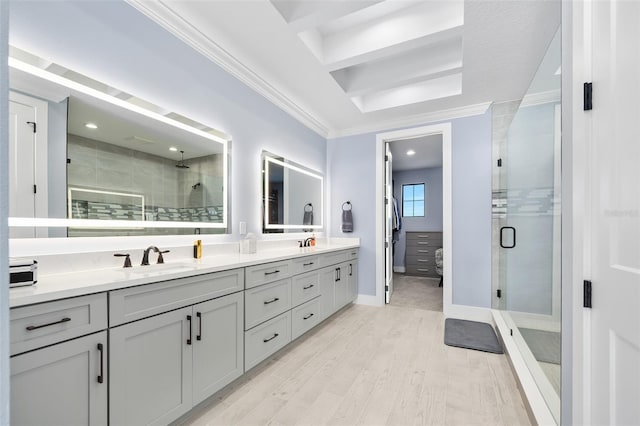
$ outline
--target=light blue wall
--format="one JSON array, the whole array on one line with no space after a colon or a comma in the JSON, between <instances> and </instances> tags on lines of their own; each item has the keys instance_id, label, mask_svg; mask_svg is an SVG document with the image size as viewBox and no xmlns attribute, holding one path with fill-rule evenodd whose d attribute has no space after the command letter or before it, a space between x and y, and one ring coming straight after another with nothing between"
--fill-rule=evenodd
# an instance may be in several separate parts
<instances>
[{"instance_id":1,"label":"light blue wall","mask_svg":"<svg viewBox=\"0 0 640 426\"><path fill-rule=\"evenodd\" d=\"M490 308L491 278L491 112L489 109L485 114L451 120L452 130L452 168L453 260L453 303ZM359 265L359 293L365 295L375 295L375 251L376 247L375 238L375 152L376 132L359 135L336 138L327 140L327 165L330 206L331 236L355 236L361 238ZM347 199L352 200L354 215L354 234L343 234L340 230L341 213L340 206Z\"/></svg>"},{"instance_id":2,"label":"light blue wall","mask_svg":"<svg viewBox=\"0 0 640 426\"><path fill-rule=\"evenodd\" d=\"M259 234L261 230L261 189L260 154L264 149L325 173L326 161L326 141L213 63L192 49L124 2L106 1L81 1L75 2L53 1L15 1L11 3L10 26L10 41L17 46L128 92L213 127L221 129L233 137L232 150L231 196L232 200L231 221L235 235L227 238L237 239L238 221L246 221L248 230Z\"/></svg>"},{"instance_id":3,"label":"light blue wall","mask_svg":"<svg viewBox=\"0 0 640 426\"><path fill-rule=\"evenodd\" d=\"M406 242L405 233L408 231L442 231L443 225L442 167L436 167L416 170L398 171L393 173L394 195L397 201L399 210L399 214L402 214L402 184L425 183L425 215L420 217L402 217L402 229L393 237L398 239L394 245L394 267L405 267L405 261Z\"/></svg>"}]
</instances>

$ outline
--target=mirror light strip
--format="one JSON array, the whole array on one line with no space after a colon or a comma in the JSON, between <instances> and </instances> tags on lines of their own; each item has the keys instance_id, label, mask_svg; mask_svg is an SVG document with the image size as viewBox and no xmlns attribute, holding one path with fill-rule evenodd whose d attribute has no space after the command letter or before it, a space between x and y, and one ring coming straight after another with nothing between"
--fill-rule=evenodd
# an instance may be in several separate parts
<instances>
[{"instance_id":1,"label":"mirror light strip","mask_svg":"<svg viewBox=\"0 0 640 426\"><path fill-rule=\"evenodd\" d=\"M203 137L226 146L228 140L192 127L180 122L148 110L97 90L29 64L12 57L8 57L8 63L9 67L16 69L70 89L93 97L128 110L164 123L199 136Z\"/></svg>"},{"instance_id":2,"label":"mirror light strip","mask_svg":"<svg viewBox=\"0 0 640 426\"><path fill-rule=\"evenodd\" d=\"M188 228L192 229L201 228L226 228L226 223L196 222L146 221L112 220L86 219L39 218L17 217L8 217L8 223L9 227L59 227L82 228L97 228L101 229L114 228Z\"/></svg>"}]
</instances>

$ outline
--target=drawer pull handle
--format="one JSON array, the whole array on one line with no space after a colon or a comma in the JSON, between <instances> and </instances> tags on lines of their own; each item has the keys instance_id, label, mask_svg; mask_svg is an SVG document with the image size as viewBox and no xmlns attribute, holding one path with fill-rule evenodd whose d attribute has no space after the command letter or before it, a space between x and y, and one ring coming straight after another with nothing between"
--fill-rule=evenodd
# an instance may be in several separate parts
<instances>
[{"instance_id":1,"label":"drawer pull handle","mask_svg":"<svg viewBox=\"0 0 640 426\"><path fill-rule=\"evenodd\" d=\"M267 305L275 302L280 300L280 299L276 297L268 301L264 301L264 305Z\"/></svg>"},{"instance_id":2,"label":"drawer pull handle","mask_svg":"<svg viewBox=\"0 0 640 426\"><path fill-rule=\"evenodd\" d=\"M314 264L314 262L310 262L308 263L304 263L303 266L309 266Z\"/></svg>"},{"instance_id":3,"label":"drawer pull handle","mask_svg":"<svg viewBox=\"0 0 640 426\"><path fill-rule=\"evenodd\" d=\"M303 287L303 290L306 290L311 288L314 287L314 284L310 284L310 285Z\"/></svg>"},{"instance_id":4,"label":"drawer pull handle","mask_svg":"<svg viewBox=\"0 0 640 426\"><path fill-rule=\"evenodd\" d=\"M418 235L418 238L429 238L429 235Z\"/></svg>"},{"instance_id":5,"label":"drawer pull handle","mask_svg":"<svg viewBox=\"0 0 640 426\"><path fill-rule=\"evenodd\" d=\"M417 259L418 262L426 262L429 260L425 259Z\"/></svg>"},{"instance_id":6,"label":"drawer pull handle","mask_svg":"<svg viewBox=\"0 0 640 426\"><path fill-rule=\"evenodd\" d=\"M418 244L421 245L427 245L430 243L428 242L418 241Z\"/></svg>"},{"instance_id":7,"label":"drawer pull handle","mask_svg":"<svg viewBox=\"0 0 640 426\"><path fill-rule=\"evenodd\" d=\"M429 272L429 269L422 269L418 268L417 270L421 272Z\"/></svg>"},{"instance_id":8,"label":"drawer pull handle","mask_svg":"<svg viewBox=\"0 0 640 426\"><path fill-rule=\"evenodd\" d=\"M306 320L312 317L313 315L314 317L314 313L311 313L306 316L302 318L304 319L302 320Z\"/></svg>"},{"instance_id":9,"label":"drawer pull handle","mask_svg":"<svg viewBox=\"0 0 640 426\"><path fill-rule=\"evenodd\" d=\"M280 272L280 270L276 270L271 272L266 272L263 274L268 275L276 274Z\"/></svg>"},{"instance_id":10,"label":"drawer pull handle","mask_svg":"<svg viewBox=\"0 0 640 426\"><path fill-rule=\"evenodd\" d=\"M429 251L427 250L418 250L419 253L429 253Z\"/></svg>"},{"instance_id":11,"label":"drawer pull handle","mask_svg":"<svg viewBox=\"0 0 640 426\"><path fill-rule=\"evenodd\" d=\"M103 344L98 342L97 347L98 352L99 350L100 356L100 373L97 378L98 383L103 383L104 379L104 353Z\"/></svg>"},{"instance_id":12,"label":"drawer pull handle","mask_svg":"<svg viewBox=\"0 0 640 426\"><path fill-rule=\"evenodd\" d=\"M196 315L198 319L199 323L198 335L196 336L196 340L201 341L202 339L202 316L201 312L197 312Z\"/></svg>"},{"instance_id":13,"label":"drawer pull handle","mask_svg":"<svg viewBox=\"0 0 640 426\"><path fill-rule=\"evenodd\" d=\"M187 320L189 323L189 337L186 342L188 346L192 344L192 317L191 315L187 315Z\"/></svg>"},{"instance_id":14,"label":"drawer pull handle","mask_svg":"<svg viewBox=\"0 0 640 426\"><path fill-rule=\"evenodd\" d=\"M274 333L270 338L264 339L263 340L264 343L266 343L274 339L280 335L278 333Z\"/></svg>"},{"instance_id":15,"label":"drawer pull handle","mask_svg":"<svg viewBox=\"0 0 640 426\"><path fill-rule=\"evenodd\" d=\"M55 325L60 324L71 321L71 318L67 317L65 317L61 319L61 320L41 325L33 326L27 326L26 329L27 331L31 331L42 328Z\"/></svg>"}]
</instances>

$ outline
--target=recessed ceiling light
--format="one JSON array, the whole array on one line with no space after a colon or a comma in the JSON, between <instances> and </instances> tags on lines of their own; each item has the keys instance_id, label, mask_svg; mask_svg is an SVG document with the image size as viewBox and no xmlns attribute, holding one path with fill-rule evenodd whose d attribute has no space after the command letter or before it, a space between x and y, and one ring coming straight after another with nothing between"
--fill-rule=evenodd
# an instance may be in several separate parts
<instances>
[{"instance_id":1,"label":"recessed ceiling light","mask_svg":"<svg viewBox=\"0 0 640 426\"><path fill-rule=\"evenodd\" d=\"M409 156L411 156L415 155L416 152L413 150L408 150L406 154Z\"/></svg>"},{"instance_id":2,"label":"recessed ceiling light","mask_svg":"<svg viewBox=\"0 0 640 426\"><path fill-rule=\"evenodd\" d=\"M85 124L85 127L91 129L96 129L99 127L95 124L90 122Z\"/></svg>"},{"instance_id":3,"label":"recessed ceiling light","mask_svg":"<svg viewBox=\"0 0 640 426\"><path fill-rule=\"evenodd\" d=\"M169 149L170 151L174 151L174 152L179 150L175 147L170 147Z\"/></svg>"}]
</instances>

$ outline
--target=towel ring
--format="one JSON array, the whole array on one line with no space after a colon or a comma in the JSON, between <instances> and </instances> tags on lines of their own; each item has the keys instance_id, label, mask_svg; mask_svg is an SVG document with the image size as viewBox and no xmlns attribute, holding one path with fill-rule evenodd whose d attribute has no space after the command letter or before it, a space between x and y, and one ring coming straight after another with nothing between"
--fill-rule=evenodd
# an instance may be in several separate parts
<instances>
[{"instance_id":1,"label":"towel ring","mask_svg":"<svg viewBox=\"0 0 640 426\"><path fill-rule=\"evenodd\" d=\"M347 201L342 204L342 210L344 211L348 211L352 210L352 203L351 205L350 201ZM345 209L345 205L348 205L349 207L349 209L347 210Z\"/></svg>"},{"instance_id":2,"label":"towel ring","mask_svg":"<svg viewBox=\"0 0 640 426\"><path fill-rule=\"evenodd\" d=\"M311 212L313 211L313 207L311 203L309 203L304 206L304 211L307 212ZM307 210L307 207L310 207L310 210Z\"/></svg>"}]
</instances>

